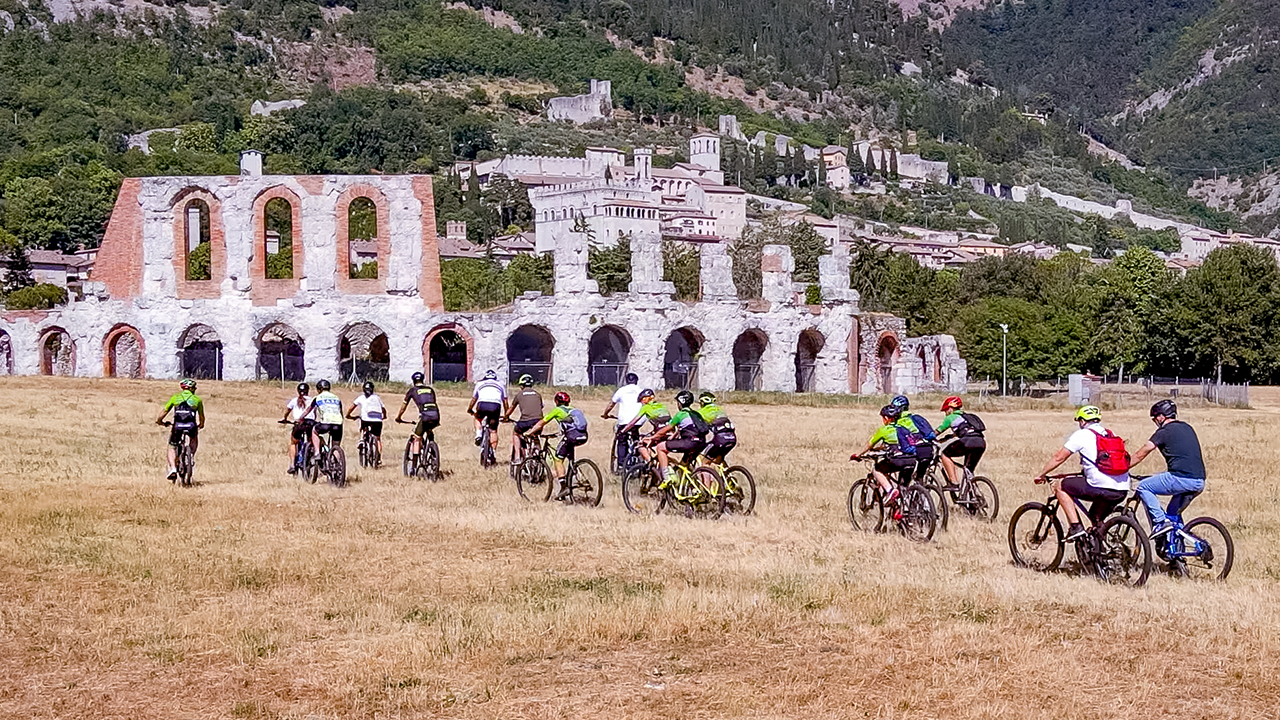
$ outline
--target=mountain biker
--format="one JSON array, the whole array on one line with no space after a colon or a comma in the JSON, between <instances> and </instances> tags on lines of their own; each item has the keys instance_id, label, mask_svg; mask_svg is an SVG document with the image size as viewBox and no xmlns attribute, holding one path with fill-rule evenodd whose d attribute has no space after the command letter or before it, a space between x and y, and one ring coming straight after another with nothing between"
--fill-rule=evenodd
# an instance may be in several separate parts
<instances>
[{"instance_id":1,"label":"mountain biker","mask_svg":"<svg viewBox=\"0 0 1280 720\"><path fill-rule=\"evenodd\" d=\"M917 462L916 457L917 448L910 443L908 430L899 423L902 413L899 407L891 404L883 407L880 411L882 426L871 436L863 450L850 456L851 461L857 461L870 452L878 450L887 450L889 454L877 460L873 468L872 474L880 488L885 494L885 503L896 501L900 493L897 487L889 479L892 474L900 482L905 482L915 470Z\"/></svg>"},{"instance_id":2,"label":"mountain biker","mask_svg":"<svg viewBox=\"0 0 1280 720\"><path fill-rule=\"evenodd\" d=\"M498 380L496 371L488 369L480 382L476 383L467 412L475 416L475 446L480 446L483 422L490 430L490 445L495 453L498 440L497 432L507 398L505 385Z\"/></svg>"},{"instance_id":3,"label":"mountain biker","mask_svg":"<svg viewBox=\"0 0 1280 720\"><path fill-rule=\"evenodd\" d=\"M1081 474L1053 481L1051 485L1062 509L1068 518L1069 524L1066 541L1077 540L1085 535L1073 498L1092 501L1088 511L1090 519L1096 526L1125 499L1129 486L1129 474L1108 475L1099 468L1098 441L1100 437L1108 437L1110 432L1102 425L1100 409L1094 406L1083 406L1074 415L1079 429L1071 434L1064 444L1044 466L1036 479L1040 481L1074 454L1079 453L1081 460Z\"/></svg>"},{"instance_id":4,"label":"mountain biker","mask_svg":"<svg viewBox=\"0 0 1280 720\"><path fill-rule=\"evenodd\" d=\"M413 453L417 454L421 451L423 439L440 425L440 412L438 407L434 388L425 383L425 375L421 372L415 372L411 377L411 386L405 394L402 405L396 418L396 423L404 423L403 416L411 401L416 406L418 413L418 419L411 436L411 440L414 446Z\"/></svg>"},{"instance_id":5,"label":"mountain biker","mask_svg":"<svg viewBox=\"0 0 1280 720\"><path fill-rule=\"evenodd\" d=\"M195 393L197 385L193 379L187 378L180 381L180 391L169 399L156 421L156 425L163 425L169 412L173 410L173 421L167 451L168 467L167 479L174 481L177 477L176 462L177 450L181 445L183 435L190 436L190 447L193 458L198 448L198 431L204 427L205 417L203 402Z\"/></svg>"},{"instance_id":6,"label":"mountain biker","mask_svg":"<svg viewBox=\"0 0 1280 720\"><path fill-rule=\"evenodd\" d=\"M1147 509L1152 528L1151 538L1163 536L1174 528L1169 516L1179 517L1186 508L1204 489L1207 475L1199 440L1193 428L1185 422L1177 419L1177 406L1173 401L1165 399L1154 404L1149 412L1158 428L1147 443L1137 450L1131 463L1131 467L1141 462L1153 451L1158 449L1164 457L1167 470L1140 481L1137 487L1137 494ZM1157 495L1171 495L1167 509L1161 508Z\"/></svg>"},{"instance_id":7,"label":"mountain biker","mask_svg":"<svg viewBox=\"0 0 1280 720\"><path fill-rule=\"evenodd\" d=\"M944 418L936 430L939 435L949 430L956 439L945 448L940 460L948 477L949 489L953 489L959 486L959 473L955 460L959 460L962 466L973 472L985 452L986 446L984 432L965 416L974 417L969 413L963 412L963 400L957 396L949 396L943 402L941 408Z\"/></svg>"},{"instance_id":8,"label":"mountain biker","mask_svg":"<svg viewBox=\"0 0 1280 720\"><path fill-rule=\"evenodd\" d=\"M380 396L375 393L375 384L366 380L362 389L363 393L354 399L351 407L346 416L349 419L354 419L358 416L361 422L361 430L362 434L367 430L373 435L378 456L380 459L382 451L382 443L381 436L386 413L386 408Z\"/></svg>"},{"instance_id":9,"label":"mountain biker","mask_svg":"<svg viewBox=\"0 0 1280 720\"><path fill-rule=\"evenodd\" d=\"M561 431L561 440L555 453L554 472L556 482L565 476L565 461L573 463L575 456L575 448L586 443L588 439L588 426L586 418L582 411L574 408L570 405L571 399L568 393L562 391L555 394L554 399L556 406L523 435L529 438L536 438L548 423L554 421L558 423ZM561 500L568 496L569 488L563 488L555 499Z\"/></svg>"},{"instance_id":10,"label":"mountain biker","mask_svg":"<svg viewBox=\"0 0 1280 720\"><path fill-rule=\"evenodd\" d=\"M650 436L657 432L671 421L671 414L664 405L656 401L654 390L646 388L639 391L637 398L641 405L640 409L635 417L618 431L618 435L624 435L633 431L638 431L645 422L649 422L651 426ZM636 444L637 450L646 463L651 459L648 445L642 441Z\"/></svg>"},{"instance_id":11,"label":"mountain biker","mask_svg":"<svg viewBox=\"0 0 1280 720\"><path fill-rule=\"evenodd\" d=\"M665 487L675 480L675 472L669 465L669 452L683 452L682 464L689 465L707 446L706 436L710 430L700 414L691 407L694 401L694 394L688 390L681 390L676 397L678 408L677 412L668 423L642 442L649 444L653 444L658 456L659 472L663 480L661 487ZM674 435L674 439L664 439Z\"/></svg>"},{"instance_id":12,"label":"mountain biker","mask_svg":"<svg viewBox=\"0 0 1280 720\"><path fill-rule=\"evenodd\" d=\"M910 412L910 405L909 400L906 396L898 395L889 403L900 410L900 416L897 423L909 432L909 442L916 448L916 459L915 480L920 481L929 468L934 458L934 442L936 434L930 424L921 416Z\"/></svg>"},{"instance_id":13,"label":"mountain biker","mask_svg":"<svg viewBox=\"0 0 1280 720\"><path fill-rule=\"evenodd\" d=\"M736 445L737 440L734 425L723 409L716 404L717 397L711 392L705 391L698 396L699 406L697 410L710 428L712 433L711 441L705 451L705 457L709 462L722 465L727 464L727 455Z\"/></svg>"},{"instance_id":14,"label":"mountain biker","mask_svg":"<svg viewBox=\"0 0 1280 720\"><path fill-rule=\"evenodd\" d=\"M634 373L627 373L624 379L625 384L621 385L613 395L601 416L604 420L609 418L612 411L617 408L615 428L615 446L614 453L620 464L625 464L626 459L624 457L626 445L622 428L627 425L638 415L642 405L639 398L638 376Z\"/></svg>"},{"instance_id":15,"label":"mountain biker","mask_svg":"<svg viewBox=\"0 0 1280 720\"><path fill-rule=\"evenodd\" d=\"M317 395L313 398L308 406L308 410L315 410L316 423L312 432L313 446L319 458L321 449L321 436L328 434L335 446L340 446L343 434L343 424L344 418L342 402L338 396L331 392L331 383L325 379L321 379L316 383Z\"/></svg>"},{"instance_id":16,"label":"mountain biker","mask_svg":"<svg viewBox=\"0 0 1280 720\"><path fill-rule=\"evenodd\" d=\"M518 463L523 460L520 453L520 436L533 427L544 415L544 403L541 395L533 388L534 380L530 374L523 374L518 379L517 383L521 389L509 400L503 420L510 420L512 414L518 408L521 415L514 425L514 431L512 435L512 464Z\"/></svg>"},{"instance_id":17,"label":"mountain biker","mask_svg":"<svg viewBox=\"0 0 1280 720\"><path fill-rule=\"evenodd\" d=\"M316 414L314 410L310 408L309 387L308 383L299 383L296 388L297 394L286 406L281 423L292 421L293 425L290 434L290 464L288 474L294 474L302 469L297 464L299 442L309 441L314 427Z\"/></svg>"}]
</instances>

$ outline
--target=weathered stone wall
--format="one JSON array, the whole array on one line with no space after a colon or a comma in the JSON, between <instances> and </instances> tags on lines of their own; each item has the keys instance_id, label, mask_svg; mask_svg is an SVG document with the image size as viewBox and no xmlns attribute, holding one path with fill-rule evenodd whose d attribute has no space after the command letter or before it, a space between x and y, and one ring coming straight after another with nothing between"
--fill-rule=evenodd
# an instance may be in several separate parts
<instances>
[{"instance_id":1,"label":"weathered stone wall","mask_svg":"<svg viewBox=\"0 0 1280 720\"><path fill-rule=\"evenodd\" d=\"M582 124L611 117L613 108L611 93L611 82L606 80L591 80L589 92L583 95L551 98L548 104L548 118L553 121L565 120L578 124Z\"/></svg>"}]
</instances>

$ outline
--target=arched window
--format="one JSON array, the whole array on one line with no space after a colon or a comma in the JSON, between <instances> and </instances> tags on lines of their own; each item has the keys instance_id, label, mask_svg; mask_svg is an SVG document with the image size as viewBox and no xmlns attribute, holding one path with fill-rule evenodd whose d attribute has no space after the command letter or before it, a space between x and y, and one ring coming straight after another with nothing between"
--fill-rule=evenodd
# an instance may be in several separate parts
<instances>
[{"instance_id":1,"label":"arched window","mask_svg":"<svg viewBox=\"0 0 1280 720\"><path fill-rule=\"evenodd\" d=\"M299 333L291 327L282 323L274 323L263 330L258 337L259 358L257 370L257 374L260 379L292 381L302 381L306 375L305 366L304 343Z\"/></svg>"},{"instance_id":2,"label":"arched window","mask_svg":"<svg viewBox=\"0 0 1280 720\"><path fill-rule=\"evenodd\" d=\"M588 379L590 385L621 385L627 369L632 341L626 331L614 325L605 325L594 332L589 340Z\"/></svg>"},{"instance_id":3,"label":"arched window","mask_svg":"<svg viewBox=\"0 0 1280 720\"><path fill-rule=\"evenodd\" d=\"M262 239L265 262L265 278L270 279L291 279L296 276L293 264L293 245L295 241L293 230L293 208L289 201L283 198L276 197L269 200L264 206L264 235Z\"/></svg>"},{"instance_id":4,"label":"arched window","mask_svg":"<svg viewBox=\"0 0 1280 720\"><path fill-rule=\"evenodd\" d=\"M672 332L665 342L663 367L664 383L667 389L691 389L697 387L698 365L704 337L699 331L691 327L683 327Z\"/></svg>"},{"instance_id":5,"label":"arched window","mask_svg":"<svg viewBox=\"0 0 1280 720\"><path fill-rule=\"evenodd\" d=\"M379 275L378 221L377 208L372 199L361 196L353 199L348 206L347 218L348 238L348 277L352 279L377 279Z\"/></svg>"},{"instance_id":6,"label":"arched window","mask_svg":"<svg viewBox=\"0 0 1280 720\"><path fill-rule=\"evenodd\" d=\"M733 354L735 373L735 389L749 391L761 389L763 353L767 345L767 336L761 331L757 329L752 329L744 332L736 339L733 349Z\"/></svg>"},{"instance_id":7,"label":"arched window","mask_svg":"<svg viewBox=\"0 0 1280 720\"><path fill-rule=\"evenodd\" d=\"M537 384L550 384L552 380L552 356L555 340L549 331L539 325L523 325L515 330L507 339L507 356L509 368L509 381L514 382L523 374L530 374Z\"/></svg>"},{"instance_id":8,"label":"arched window","mask_svg":"<svg viewBox=\"0 0 1280 720\"><path fill-rule=\"evenodd\" d=\"M222 379L223 347L217 332L209 325L197 324L189 327L184 331L178 343L182 376L199 379Z\"/></svg>"},{"instance_id":9,"label":"arched window","mask_svg":"<svg viewBox=\"0 0 1280 720\"><path fill-rule=\"evenodd\" d=\"M106 335L104 351L104 373L105 377L130 378L142 378L145 373L145 354L144 345L141 335L137 329L128 325L119 325Z\"/></svg>"},{"instance_id":10,"label":"arched window","mask_svg":"<svg viewBox=\"0 0 1280 720\"><path fill-rule=\"evenodd\" d=\"M212 242L209 205L201 199L192 199L185 204L183 213L184 223L185 276L187 281L203 281L212 279Z\"/></svg>"},{"instance_id":11,"label":"arched window","mask_svg":"<svg viewBox=\"0 0 1280 720\"><path fill-rule=\"evenodd\" d=\"M819 331L810 327L801 333L798 340L795 360L796 380L796 392L815 392L815 373L817 365L817 356L825 344L825 339Z\"/></svg>"},{"instance_id":12,"label":"arched window","mask_svg":"<svg viewBox=\"0 0 1280 720\"><path fill-rule=\"evenodd\" d=\"M384 381L388 379L390 360L388 336L376 325L368 322L362 322L350 326L339 337L339 376L344 382L361 383L368 380Z\"/></svg>"}]
</instances>

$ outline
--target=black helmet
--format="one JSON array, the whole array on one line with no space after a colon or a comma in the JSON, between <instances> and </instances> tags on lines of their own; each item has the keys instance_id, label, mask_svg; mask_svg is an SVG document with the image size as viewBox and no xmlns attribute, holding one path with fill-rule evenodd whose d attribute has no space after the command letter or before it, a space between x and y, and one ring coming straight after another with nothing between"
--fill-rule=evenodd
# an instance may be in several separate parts
<instances>
[{"instance_id":1,"label":"black helmet","mask_svg":"<svg viewBox=\"0 0 1280 720\"><path fill-rule=\"evenodd\" d=\"M411 377L412 383L416 385L422 383L425 379L425 375L421 372L415 372Z\"/></svg>"},{"instance_id":2,"label":"black helmet","mask_svg":"<svg viewBox=\"0 0 1280 720\"><path fill-rule=\"evenodd\" d=\"M633 385L638 383L638 376L634 373L627 373L624 379L626 384Z\"/></svg>"},{"instance_id":3,"label":"black helmet","mask_svg":"<svg viewBox=\"0 0 1280 720\"><path fill-rule=\"evenodd\" d=\"M901 408L891 404L883 407L880 411L880 417L897 421L896 420L900 418L902 412Z\"/></svg>"},{"instance_id":4,"label":"black helmet","mask_svg":"<svg viewBox=\"0 0 1280 720\"><path fill-rule=\"evenodd\" d=\"M1177 406L1173 401L1166 399L1162 399L1151 406L1150 413L1150 417L1163 416L1170 419L1177 418Z\"/></svg>"},{"instance_id":5,"label":"black helmet","mask_svg":"<svg viewBox=\"0 0 1280 720\"><path fill-rule=\"evenodd\" d=\"M688 408L694 402L694 394L688 390L681 390L676 396L676 402L680 408Z\"/></svg>"},{"instance_id":6,"label":"black helmet","mask_svg":"<svg viewBox=\"0 0 1280 720\"><path fill-rule=\"evenodd\" d=\"M317 389L321 392L326 392L331 389L331 385L329 381L325 379L320 379L316 385Z\"/></svg>"},{"instance_id":7,"label":"black helmet","mask_svg":"<svg viewBox=\"0 0 1280 720\"><path fill-rule=\"evenodd\" d=\"M297 385L297 392L302 395L308 394L310 389L308 384L304 382Z\"/></svg>"},{"instance_id":8,"label":"black helmet","mask_svg":"<svg viewBox=\"0 0 1280 720\"><path fill-rule=\"evenodd\" d=\"M375 388L374 383L370 381L366 381L363 385L363 390L365 394L370 394L374 392Z\"/></svg>"},{"instance_id":9,"label":"black helmet","mask_svg":"<svg viewBox=\"0 0 1280 720\"><path fill-rule=\"evenodd\" d=\"M653 390L648 388L645 388L640 390L637 396L637 399L642 399L647 397L652 398L656 396Z\"/></svg>"}]
</instances>

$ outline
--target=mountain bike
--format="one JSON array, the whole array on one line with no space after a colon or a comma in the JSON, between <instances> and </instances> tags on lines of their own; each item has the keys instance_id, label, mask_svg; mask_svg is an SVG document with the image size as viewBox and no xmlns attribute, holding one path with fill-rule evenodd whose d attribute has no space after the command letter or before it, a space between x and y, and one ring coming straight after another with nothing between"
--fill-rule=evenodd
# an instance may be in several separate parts
<instances>
[{"instance_id":1,"label":"mountain bike","mask_svg":"<svg viewBox=\"0 0 1280 720\"><path fill-rule=\"evenodd\" d=\"M411 432L406 444L402 465L402 472L407 477L415 477L438 482L441 476L439 451L434 436L433 430L428 429L423 439ZM412 421L397 420L397 424L417 425Z\"/></svg>"},{"instance_id":2,"label":"mountain bike","mask_svg":"<svg viewBox=\"0 0 1280 720\"><path fill-rule=\"evenodd\" d=\"M310 483L316 482L316 475L306 471L311 464L314 451L309 432L305 437L299 440L297 450L294 457L292 470L299 474L303 479ZM297 425L295 421L281 420L277 423L292 427Z\"/></svg>"},{"instance_id":3,"label":"mountain bike","mask_svg":"<svg viewBox=\"0 0 1280 720\"><path fill-rule=\"evenodd\" d=\"M172 482L179 483L184 487L190 487L193 483L194 459L194 452L191 447L191 435L184 432L181 436L181 443L175 454L175 468L177 472L177 478ZM166 421L162 424L166 427L172 427L172 422Z\"/></svg>"},{"instance_id":4,"label":"mountain bike","mask_svg":"<svg viewBox=\"0 0 1280 720\"><path fill-rule=\"evenodd\" d=\"M897 478L890 477L890 481L899 491L898 500L886 504L886 497L872 471L875 461L886 457L888 453L872 452L854 459L869 462L872 466L865 477L857 480L851 486L848 494L847 508L850 521L855 530L884 532L892 525L908 539L917 542L929 542L937 529L937 514L930 492L922 485L913 481L910 471L905 471Z\"/></svg>"},{"instance_id":5,"label":"mountain bike","mask_svg":"<svg viewBox=\"0 0 1280 720\"><path fill-rule=\"evenodd\" d=\"M724 513L728 515L752 515L756 501L756 484L753 476L748 469L740 465L728 466L724 463L714 463L702 458L703 465L714 469L721 475L725 496Z\"/></svg>"},{"instance_id":6,"label":"mountain bike","mask_svg":"<svg viewBox=\"0 0 1280 720\"><path fill-rule=\"evenodd\" d=\"M540 499L545 502L551 500L553 487L556 485L552 471L556 458L555 449L550 443L559 433L541 435L541 447L526 457L517 470L516 479L518 494L527 500ZM578 459L571 463L565 462L565 475L558 483L561 489L556 498L566 504L600 506L603 494L603 478L599 469L594 462L588 459Z\"/></svg>"},{"instance_id":7,"label":"mountain bike","mask_svg":"<svg viewBox=\"0 0 1280 720\"><path fill-rule=\"evenodd\" d=\"M1122 512L1094 524L1083 502L1073 497L1082 519L1088 519L1089 527L1085 535L1074 542L1081 569L1094 575L1103 582L1141 588L1148 578L1152 567L1151 543L1145 531L1134 517ZM1055 493L1045 503L1027 502L1016 510L1010 520L1008 535L1009 546L1015 564L1044 572L1056 570L1062 561L1066 545L1064 532L1058 516L1059 503ZM1037 485L1072 476L1064 474L1036 480Z\"/></svg>"},{"instance_id":8,"label":"mountain bike","mask_svg":"<svg viewBox=\"0 0 1280 720\"><path fill-rule=\"evenodd\" d=\"M481 468L488 469L494 467L497 463L495 453L491 442L492 432L487 421L481 421L481 433L479 441L479 460ZM470 413L474 416L474 412Z\"/></svg>"},{"instance_id":9,"label":"mountain bike","mask_svg":"<svg viewBox=\"0 0 1280 720\"><path fill-rule=\"evenodd\" d=\"M303 471L309 483L313 483L317 481L319 474L323 473L332 485L342 488L346 486L346 465L345 454L341 446L334 444L330 433L320 435L321 446L318 455L313 453Z\"/></svg>"},{"instance_id":10,"label":"mountain bike","mask_svg":"<svg viewBox=\"0 0 1280 720\"><path fill-rule=\"evenodd\" d=\"M378 446L378 438L362 423L361 436L358 446L359 460L362 467L373 468L378 468L381 464L381 455Z\"/></svg>"},{"instance_id":11,"label":"mountain bike","mask_svg":"<svg viewBox=\"0 0 1280 720\"><path fill-rule=\"evenodd\" d=\"M958 438L953 437L935 446L935 458L926 474L926 482L946 494L959 511L967 516L992 521L996 519L999 509L999 499L998 492L990 479L982 476L975 476L969 468L957 463L960 473L960 481L957 486L951 487L940 480L945 474L939 458L948 446Z\"/></svg>"},{"instance_id":12,"label":"mountain bike","mask_svg":"<svg viewBox=\"0 0 1280 720\"><path fill-rule=\"evenodd\" d=\"M1225 580L1232 569L1234 558L1234 542L1225 525L1216 519L1208 516L1198 517L1184 524L1180 515L1167 515L1169 521L1173 523L1173 529L1161 536L1151 540L1156 557L1166 563L1166 571L1171 575L1184 578ZM1145 508L1135 492L1126 502L1123 512L1131 517L1147 519ZM1147 477L1133 475L1130 484L1136 488L1136 484Z\"/></svg>"},{"instance_id":13,"label":"mountain bike","mask_svg":"<svg viewBox=\"0 0 1280 720\"><path fill-rule=\"evenodd\" d=\"M620 477L624 475L630 466L644 462L638 452L639 431L637 427L626 433L616 432L611 446L610 469L611 473ZM608 418L614 418L611 414Z\"/></svg>"}]
</instances>

